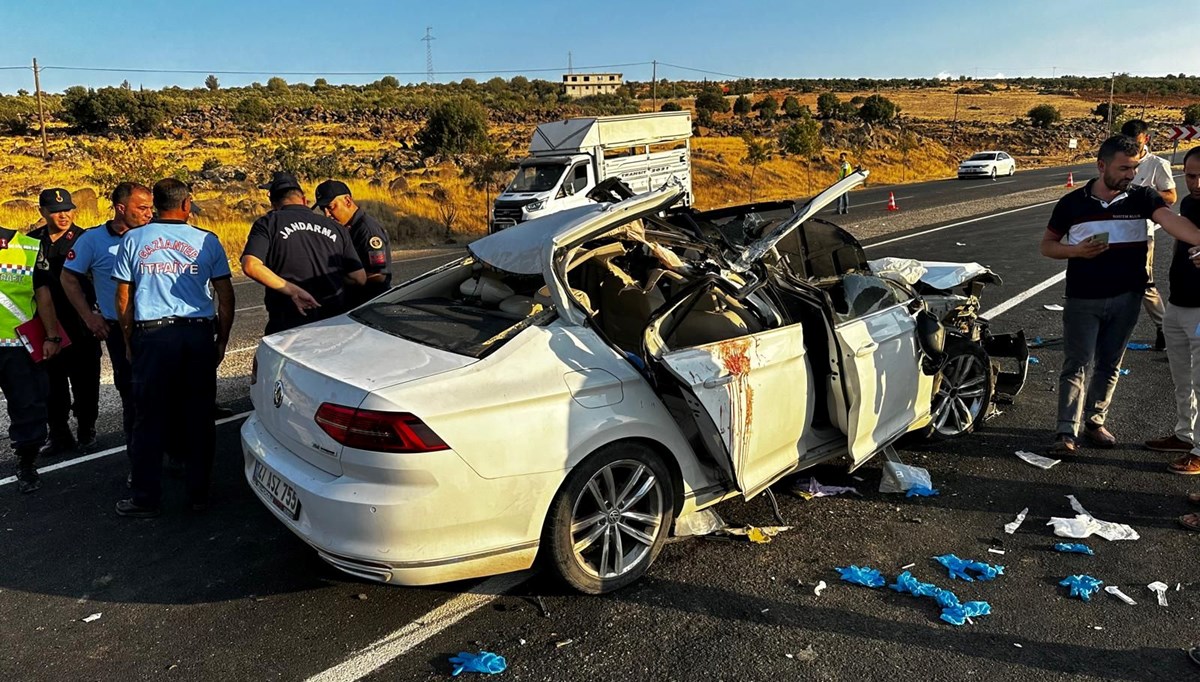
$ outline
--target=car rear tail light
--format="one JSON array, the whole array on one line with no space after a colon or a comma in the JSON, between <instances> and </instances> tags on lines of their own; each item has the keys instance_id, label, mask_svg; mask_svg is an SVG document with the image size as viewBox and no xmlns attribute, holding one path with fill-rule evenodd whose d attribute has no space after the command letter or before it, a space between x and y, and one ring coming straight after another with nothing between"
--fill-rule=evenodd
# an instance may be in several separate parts
<instances>
[{"instance_id":1,"label":"car rear tail light","mask_svg":"<svg viewBox=\"0 0 1200 682\"><path fill-rule=\"evenodd\" d=\"M449 446L418 418L409 413L358 409L324 402L316 412L315 421L325 433L344 446L362 450L398 453L416 453L446 450Z\"/></svg>"}]
</instances>

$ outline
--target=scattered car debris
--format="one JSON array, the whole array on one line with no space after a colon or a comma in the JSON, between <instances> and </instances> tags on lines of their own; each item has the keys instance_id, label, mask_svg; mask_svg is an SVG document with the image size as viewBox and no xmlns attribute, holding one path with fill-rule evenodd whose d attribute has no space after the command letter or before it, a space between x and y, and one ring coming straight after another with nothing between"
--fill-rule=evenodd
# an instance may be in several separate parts
<instances>
[{"instance_id":1,"label":"scattered car debris","mask_svg":"<svg viewBox=\"0 0 1200 682\"><path fill-rule=\"evenodd\" d=\"M1078 514L1073 518L1052 517L1047 524L1054 526L1054 532L1057 536L1081 539L1088 537L1094 533L1107 540L1138 540L1141 536L1129 525L1098 520L1083 508L1074 495L1068 495L1071 505Z\"/></svg>"},{"instance_id":2,"label":"scattered car debris","mask_svg":"<svg viewBox=\"0 0 1200 682\"><path fill-rule=\"evenodd\" d=\"M1004 574L1004 566L993 565L978 561L962 559L953 554L947 554L933 558L948 570L950 579L962 579L972 583L977 578L984 581L990 581Z\"/></svg>"},{"instance_id":3,"label":"scattered car debris","mask_svg":"<svg viewBox=\"0 0 1200 682\"><path fill-rule=\"evenodd\" d=\"M1023 648L1023 645L1019 643L1014 643L1014 647L1019 648Z\"/></svg>"},{"instance_id":4,"label":"scattered car debris","mask_svg":"<svg viewBox=\"0 0 1200 682\"><path fill-rule=\"evenodd\" d=\"M463 672L473 672L485 674L497 674L503 672L507 666L506 661L503 657L491 652L481 651L480 653L460 652L448 659L452 666L451 676L457 676Z\"/></svg>"},{"instance_id":5,"label":"scattered car debris","mask_svg":"<svg viewBox=\"0 0 1200 682\"><path fill-rule=\"evenodd\" d=\"M555 642L556 648L562 648L570 645L574 643L573 637L568 639L560 640Z\"/></svg>"},{"instance_id":6,"label":"scattered car debris","mask_svg":"<svg viewBox=\"0 0 1200 682\"><path fill-rule=\"evenodd\" d=\"M901 570L906 570L915 567L916 565L915 563L911 563L901 567Z\"/></svg>"},{"instance_id":7,"label":"scattered car debris","mask_svg":"<svg viewBox=\"0 0 1200 682\"><path fill-rule=\"evenodd\" d=\"M817 659L817 654L813 646L810 643L806 648L799 651L795 654L795 659L801 662L810 663Z\"/></svg>"},{"instance_id":8,"label":"scattered car debris","mask_svg":"<svg viewBox=\"0 0 1200 682\"><path fill-rule=\"evenodd\" d=\"M965 247L966 245L965 243L961 242L956 242L956 246L961 247Z\"/></svg>"},{"instance_id":9,"label":"scattered car debris","mask_svg":"<svg viewBox=\"0 0 1200 682\"><path fill-rule=\"evenodd\" d=\"M368 600L368 595L364 593L358 593L355 597L357 600L364 601Z\"/></svg>"},{"instance_id":10,"label":"scattered car debris","mask_svg":"<svg viewBox=\"0 0 1200 682\"><path fill-rule=\"evenodd\" d=\"M1130 374L1130 370L1126 368L1122 368L1118 370L1118 374L1122 376L1125 376Z\"/></svg>"},{"instance_id":11,"label":"scattered car debris","mask_svg":"<svg viewBox=\"0 0 1200 682\"><path fill-rule=\"evenodd\" d=\"M1166 591L1168 586L1160 581L1157 581L1147 585L1147 588L1154 592L1155 592L1159 606L1164 607L1168 606L1166 595Z\"/></svg>"},{"instance_id":12,"label":"scattered car debris","mask_svg":"<svg viewBox=\"0 0 1200 682\"><path fill-rule=\"evenodd\" d=\"M1035 336L1032 340L1028 342L1028 348L1039 348L1044 347L1045 343L1044 339L1040 336Z\"/></svg>"},{"instance_id":13,"label":"scattered car debris","mask_svg":"<svg viewBox=\"0 0 1200 682\"><path fill-rule=\"evenodd\" d=\"M791 530L794 526L771 526L757 527L752 525L748 525L743 527L726 527L717 532L721 534L740 536L744 536L752 542L758 544L766 544L771 542L773 538L783 532Z\"/></svg>"},{"instance_id":14,"label":"scattered car debris","mask_svg":"<svg viewBox=\"0 0 1200 682\"><path fill-rule=\"evenodd\" d=\"M1006 553L1004 550L1000 549L992 548L988 548L987 552L1000 555L1004 555Z\"/></svg>"},{"instance_id":15,"label":"scattered car debris","mask_svg":"<svg viewBox=\"0 0 1200 682\"><path fill-rule=\"evenodd\" d=\"M1028 451L1018 450L1015 453L1018 458L1031 465L1047 470L1060 463L1061 461L1036 454Z\"/></svg>"},{"instance_id":16,"label":"scattered car debris","mask_svg":"<svg viewBox=\"0 0 1200 682\"><path fill-rule=\"evenodd\" d=\"M678 537L699 536L709 535L720 531L726 528L727 524L714 508L710 507L678 516L675 521L674 535Z\"/></svg>"},{"instance_id":17,"label":"scattered car debris","mask_svg":"<svg viewBox=\"0 0 1200 682\"><path fill-rule=\"evenodd\" d=\"M1060 585L1065 586L1070 588L1069 597L1077 597L1085 602L1089 601L1092 594L1099 590L1103 583L1095 578L1087 575L1072 575L1060 582Z\"/></svg>"},{"instance_id":18,"label":"scattered car debris","mask_svg":"<svg viewBox=\"0 0 1200 682\"><path fill-rule=\"evenodd\" d=\"M1076 553L1090 555L1094 555L1094 552L1091 548L1084 544L1078 543L1057 543L1053 546L1055 550L1062 553Z\"/></svg>"},{"instance_id":19,"label":"scattered car debris","mask_svg":"<svg viewBox=\"0 0 1200 682\"><path fill-rule=\"evenodd\" d=\"M936 489L926 486L915 485L909 488L906 492L905 497L930 497L940 495L940 491Z\"/></svg>"},{"instance_id":20,"label":"scattered car debris","mask_svg":"<svg viewBox=\"0 0 1200 682\"><path fill-rule=\"evenodd\" d=\"M1004 526L1005 533L1011 535L1015 533L1024 521L1029 511L1029 508L1025 508L1015 517L1014 521L1009 523Z\"/></svg>"},{"instance_id":21,"label":"scattered car debris","mask_svg":"<svg viewBox=\"0 0 1200 682\"><path fill-rule=\"evenodd\" d=\"M536 601L539 607L541 613L544 618L549 618L550 614L545 605L541 596L536 594Z\"/></svg>"},{"instance_id":22,"label":"scattered car debris","mask_svg":"<svg viewBox=\"0 0 1200 682\"><path fill-rule=\"evenodd\" d=\"M1062 305L1056 304L1047 304L1043 306L1044 310L1055 312L1062 312L1064 309Z\"/></svg>"},{"instance_id":23,"label":"scattered car debris","mask_svg":"<svg viewBox=\"0 0 1200 682\"><path fill-rule=\"evenodd\" d=\"M1131 342L1127 344L1127 349L1137 351L1146 351L1151 349L1152 345L1148 343Z\"/></svg>"},{"instance_id":24,"label":"scattered car debris","mask_svg":"<svg viewBox=\"0 0 1200 682\"><path fill-rule=\"evenodd\" d=\"M82 622L89 623L98 620L102 617L102 613L95 613L81 619Z\"/></svg>"},{"instance_id":25,"label":"scattered car debris","mask_svg":"<svg viewBox=\"0 0 1200 682\"><path fill-rule=\"evenodd\" d=\"M815 596L820 596L822 591L827 590L827 583L822 580L818 582L813 591Z\"/></svg>"},{"instance_id":26,"label":"scattered car debris","mask_svg":"<svg viewBox=\"0 0 1200 682\"><path fill-rule=\"evenodd\" d=\"M886 461L883 466L883 473L880 484L879 493L905 493L911 488L915 487L932 488L930 473L925 469L892 461Z\"/></svg>"},{"instance_id":27,"label":"scattered car debris","mask_svg":"<svg viewBox=\"0 0 1200 682\"><path fill-rule=\"evenodd\" d=\"M1035 356L1029 356L1027 360L1028 364L1035 365L1040 364L1040 359Z\"/></svg>"},{"instance_id":28,"label":"scattered car debris","mask_svg":"<svg viewBox=\"0 0 1200 682\"><path fill-rule=\"evenodd\" d=\"M981 601L974 601L963 604L955 594L930 583L923 583L914 578L909 572L905 571L897 577L895 584L888 587L893 590L902 593L907 593L920 597L931 597L943 608L941 619L953 625L960 626L969 621L970 618L991 614L991 608L989 603Z\"/></svg>"},{"instance_id":29,"label":"scattered car debris","mask_svg":"<svg viewBox=\"0 0 1200 682\"><path fill-rule=\"evenodd\" d=\"M852 565L848 567L837 567L836 569L839 573L842 580L853 584L857 584L872 588L880 587L886 585L886 580L878 570L870 567L860 567L856 565Z\"/></svg>"},{"instance_id":30,"label":"scattered car debris","mask_svg":"<svg viewBox=\"0 0 1200 682\"><path fill-rule=\"evenodd\" d=\"M835 486L828 486L821 484L814 477L799 482L791 488L791 492L796 495L806 500L810 500L814 498L840 495L844 493L851 493L855 495L861 495L855 487Z\"/></svg>"},{"instance_id":31,"label":"scattered car debris","mask_svg":"<svg viewBox=\"0 0 1200 682\"><path fill-rule=\"evenodd\" d=\"M1116 597L1128 605L1136 605L1137 602L1121 591L1119 587L1110 585L1104 588L1105 592Z\"/></svg>"}]
</instances>

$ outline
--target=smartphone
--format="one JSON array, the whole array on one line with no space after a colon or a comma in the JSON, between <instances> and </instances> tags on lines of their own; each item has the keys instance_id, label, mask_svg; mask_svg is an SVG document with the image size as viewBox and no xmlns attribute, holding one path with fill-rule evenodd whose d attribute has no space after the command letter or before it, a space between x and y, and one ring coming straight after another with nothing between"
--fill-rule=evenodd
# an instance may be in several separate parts
<instances>
[{"instance_id":1,"label":"smartphone","mask_svg":"<svg viewBox=\"0 0 1200 682\"><path fill-rule=\"evenodd\" d=\"M1109 244L1110 234L1109 232L1102 232L1092 235L1090 238L1093 242L1107 245Z\"/></svg>"}]
</instances>

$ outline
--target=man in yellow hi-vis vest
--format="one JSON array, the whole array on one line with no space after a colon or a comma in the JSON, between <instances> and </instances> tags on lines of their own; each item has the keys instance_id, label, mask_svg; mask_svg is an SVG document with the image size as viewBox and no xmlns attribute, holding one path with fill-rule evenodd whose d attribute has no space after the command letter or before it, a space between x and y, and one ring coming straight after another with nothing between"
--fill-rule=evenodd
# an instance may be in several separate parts
<instances>
[{"instance_id":1,"label":"man in yellow hi-vis vest","mask_svg":"<svg viewBox=\"0 0 1200 682\"><path fill-rule=\"evenodd\" d=\"M9 436L18 460L17 486L20 493L31 493L41 488L34 462L47 434L47 410L48 378L44 370L33 361L30 350L15 328L32 319L36 314L45 332L45 340L40 350L45 360L58 354L62 341L50 291L50 269L39 241L7 228L0 228L0 388L7 402L7 411L10 419Z\"/></svg>"},{"instance_id":2,"label":"man in yellow hi-vis vest","mask_svg":"<svg viewBox=\"0 0 1200 682\"><path fill-rule=\"evenodd\" d=\"M849 176L853 169L851 165L848 161L844 152L839 154L839 160L838 179L839 181ZM838 198L837 209L837 213L840 215L848 214L849 206L849 193L845 192Z\"/></svg>"}]
</instances>

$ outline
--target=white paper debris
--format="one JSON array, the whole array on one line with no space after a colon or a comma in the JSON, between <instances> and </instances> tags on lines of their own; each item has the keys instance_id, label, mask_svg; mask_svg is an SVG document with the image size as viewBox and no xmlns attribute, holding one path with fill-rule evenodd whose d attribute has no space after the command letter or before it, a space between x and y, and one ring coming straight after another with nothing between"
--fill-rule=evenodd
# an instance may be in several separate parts
<instances>
[{"instance_id":1,"label":"white paper debris","mask_svg":"<svg viewBox=\"0 0 1200 682\"><path fill-rule=\"evenodd\" d=\"M1168 586L1160 581L1155 582L1147 585L1148 589L1156 593L1159 606L1165 607L1167 606L1166 591Z\"/></svg>"},{"instance_id":2,"label":"white paper debris","mask_svg":"<svg viewBox=\"0 0 1200 682\"><path fill-rule=\"evenodd\" d=\"M1136 601L1121 591L1119 587L1109 585L1104 588L1105 592L1116 597L1128 605L1136 605Z\"/></svg>"},{"instance_id":3,"label":"white paper debris","mask_svg":"<svg viewBox=\"0 0 1200 682\"><path fill-rule=\"evenodd\" d=\"M1047 304L1042 307L1047 311L1060 312L1064 310L1063 306L1056 304Z\"/></svg>"},{"instance_id":4,"label":"white paper debris","mask_svg":"<svg viewBox=\"0 0 1200 682\"><path fill-rule=\"evenodd\" d=\"M1029 508L1024 508L1016 517L1013 522L1006 524L1004 527L1005 532L1010 535L1014 534L1024 521L1029 511Z\"/></svg>"},{"instance_id":5,"label":"white paper debris","mask_svg":"<svg viewBox=\"0 0 1200 682\"><path fill-rule=\"evenodd\" d=\"M1182 587L1181 583L1177 583L1175 590L1176 591L1181 591Z\"/></svg>"},{"instance_id":6,"label":"white paper debris","mask_svg":"<svg viewBox=\"0 0 1200 682\"><path fill-rule=\"evenodd\" d=\"M1109 541L1121 540L1139 540L1140 536L1133 528L1125 524L1102 521L1095 518L1083 507L1073 495L1067 495L1072 507L1078 514L1072 519L1052 517L1047 524L1054 526L1054 531L1057 536L1081 539L1095 534Z\"/></svg>"},{"instance_id":7,"label":"white paper debris","mask_svg":"<svg viewBox=\"0 0 1200 682\"><path fill-rule=\"evenodd\" d=\"M1019 643L1014 643L1014 646L1018 648L1023 648L1023 645Z\"/></svg>"},{"instance_id":8,"label":"white paper debris","mask_svg":"<svg viewBox=\"0 0 1200 682\"><path fill-rule=\"evenodd\" d=\"M102 613L94 613L82 619L82 622L89 623L98 620L102 617Z\"/></svg>"},{"instance_id":9,"label":"white paper debris","mask_svg":"<svg viewBox=\"0 0 1200 682\"><path fill-rule=\"evenodd\" d=\"M1019 450L1014 454L1023 461L1034 466L1047 470L1060 463L1061 460L1053 459L1022 450Z\"/></svg>"},{"instance_id":10,"label":"white paper debris","mask_svg":"<svg viewBox=\"0 0 1200 682\"><path fill-rule=\"evenodd\" d=\"M993 548L989 548L987 551L991 553L1002 555L1004 555L1006 551L999 549Z\"/></svg>"},{"instance_id":11,"label":"white paper debris","mask_svg":"<svg viewBox=\"0 0 1200 682\"><path fill-rule=\"evenodd\" d=\"M916 566L916 564L915 563L911 563L902 567L901 566L901 570L906 570Z\"/></svg>"},{"instance_id":12,"label":"white paper debris","mask_svg":"<svg viewBox=\"0 0 1200 682\"><path fill-rule=\"evenodd\" d=\"M821 580L814 588L814 593L816 596L820 596L821 592L827 588L827 585L825 581Z\"/></svg>"},{"instance_id":13,"label":"white paper debris","mask_svg":"<svg viewBox=\"0 0 1200 682\"><path fill-rule=\"evenodd\" d=\"M960 247L964 247L967 245L964 243L960 242L956 242L956 246Z\"/></svg>"}]
</instances>

